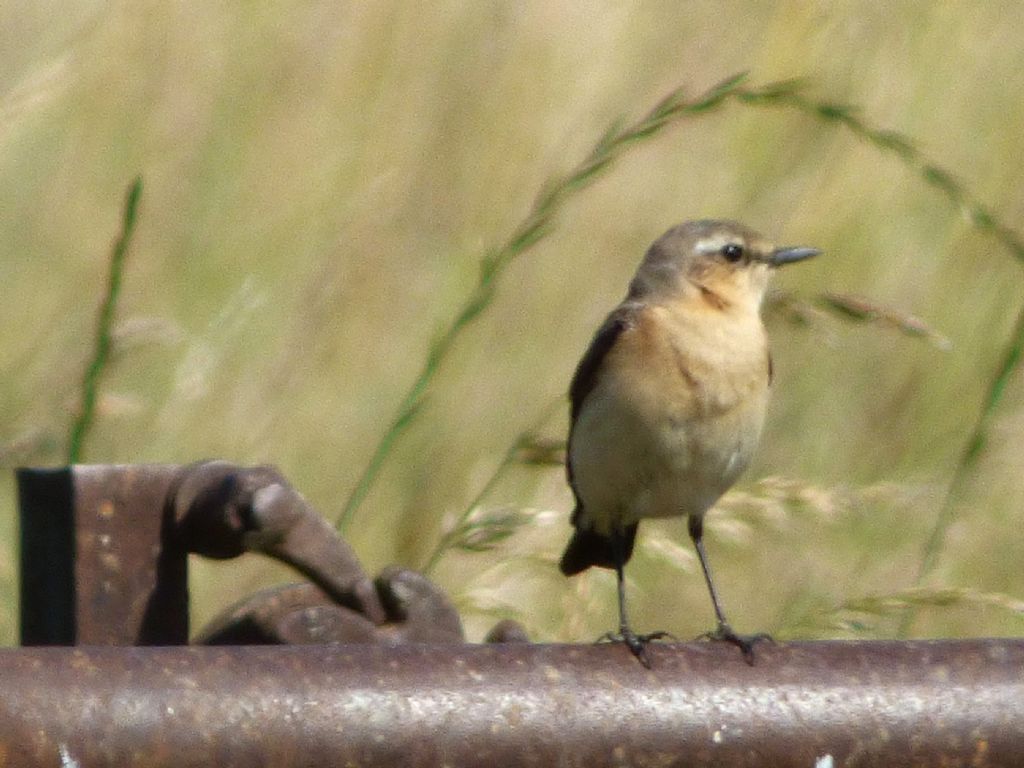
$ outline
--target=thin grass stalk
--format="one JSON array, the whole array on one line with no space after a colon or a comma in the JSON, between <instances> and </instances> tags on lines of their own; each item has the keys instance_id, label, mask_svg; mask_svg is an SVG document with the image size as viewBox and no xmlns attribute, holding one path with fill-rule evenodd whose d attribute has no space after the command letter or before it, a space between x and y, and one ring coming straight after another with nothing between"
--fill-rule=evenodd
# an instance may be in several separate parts
<instances>
[{"instance_id":1,"label":"thin grass stalk","mask_svg":"<svg viewBox=\"0 0 1024 768\"><path fill-rule=\"evenodd\" d=\"M557 408L563 404L564 399L560 397L547 406L533 424L518 435L510 445L494 470L473 498L462 511L449 530L443 534L427 558L422 570L423 574L430 574L445 553L452 547L459 532L463 530L465 525L473 513L489 495L512 466L518 463L523 446L531 441L536 432L550 420Z\"/></svg>"},{"instance_id":2,"label":"thin grass stalk","mask_svg":"<svg viewBox=\"0 0 1024 768\"><path fill-rule=\"evenodd\" d=\"M443 534L427 558L421 570L423 574L428 575L432 572L445 552L449 550L454 540L455 535L462 529L471 514L483 501L505 475L511 466L516 463L516 458L524 435L520 435L508 448L492 474L462 512L447 533Z\"/></svg>"},{"instance_id":3,"label":"thin grass stalk","mask_svg":"<svg viewBox=\"0 0 1024 768\"><path fill-rule=\"evenodd\" d=\"M896 132L874 128L861 120L855 107L808 99L800 91L801 85L798 81L768 85L760 89L738 89L729 95L748 103L789 106L824 120L839 123L882 150L896 154L906 165L915 169L924 181L940 191L967 216L972 227L992 236L1020 262L1024 263L1024 240L1010 227L1003 222L948 171L927 159L910 138ZM933 569L944 547L948 530L964 485L970 477L987 442L990 427L1008 381L1019 366L1024 349L1024 308L1018 315L1015 330L1003 348L1000 364L983 399L979 414L947 489L942 506L924 545L914 587L918 587ZM902 615L897 631L899 637L906 637L919 607L911 605Z\"/></svg>"},{"instance_id":4,"label":"thin grass stalk","mask_svg":"<svg viewBox=\"0 0 1024 768\"><path fill-rule=\"evenodd\" d=\"M634 144L652 137L668 126L683 119L701 114L721 105L744 81L745 73L730 78L691 100L685 98L681 89L672 92L639 120L627 126L615 123L605 132L588 155L564 176L550 180L542 187L526 217L503 245L484 254L480 261L480 272L476 286L449 324L431 346L420 372L403 398L346 502L336 524L339 531L346 530L375 483L396 441L409 426L422 406L429 387L438 369L464 330L490 305L503 272L513 260L527 251L551 231L557 214L568 199L591 183Z\"/></svg>"},{"instance_id":5,"label":"thin grass stalk","mask_svg":"<svg viewBox=\"0 0 1024 768\"><path fill-rule=\"evenodd\" d=\"M914 169L927 184L939 190L966 215L972 227L994 237L1019 261L1024 262L1024 239L1010 227L1004 223L951 173L931 161L917 148L913 139L895 131L873 127L861 118L855 106L812 99L803 94L805 83L799 79L769 84L759 88L735 88L726 95L745 104L788 107L810 115L818 119L842 125L880 150L894 154L906 165Z\"/></svg>"},{"instance_id":6,"label":"thin grass stalk","mask_svg":"<svg viewBox=\"0 0 1024 768\"><path fill-rule=\"evenodd\" d=\"M922 550L920 566L912 586L918 587L933 570L944 548L947 532L954 518L956 507L962 495L964 487L976 467L988 440L988 435L998 407L1008 383L1020 364L1024 351L1024 307L1018 315L1014 333L1005 349L998 368L989 386L973 431L963 450L952 479L947 488L942 505ZM898 637L906 637L917 614L918 606L909 606L901 617L897 632Z\"/></svg>"},{"instance_id":7,"label":"thin grass stalk","mask_svg":"<svg viewBox=\"0 0 1024 768\"><path fill-rule=\"evenodd\" d=\"M112 330L122 284L125 260L136 225L138 207L142 190L142 178L137 176L128 189L122 214L121 229L111 252L106 292L98 315L96 335L92 358L84 373L81 385L81 404L80 411L71 428L67 458L68 464L75 464L81 462L85 440L94 422L100 380L109 362L112 343Z\"/></svg>"},{"instance_id":8,"label":"thin grass stalk","mask_svg":"<svg viewBox=\"0 0 1024 768\"><path fill-rule=\"evenodd\" d=\"M632 145L649 138L673 122L715 109L731 98L748 105L788 107L843 126L881 150L895 154L905 164L915 169L924 181L942 192L968 216L971 226L996 238L1018 260L1024 263L1024 242L1014 230L998 220L994 213L967 190L952 174L927 159L916 147L912 139L894 131L874 128L860 118L853 106L811 99L803 94L805 83L797 80L782 81L755 88L742 88L746 74L735 75L693 100L686 100L681 89L673 91L637 122L625 127L619 122L611 124L588 156L566 175L544 184L529 213L502 247L484 254L480 263L480 276L477 286L429 352L423 368L401 402L392 421L382 437L342 510L336 527L344 531L373 486L396 440L412 421L421 406L433 376L462 331L490 304L503 269L513 260L546 236L561 205L568 197L588 185ZM974 433L983 439L987 425L980 422ZM1010 342L1003 360L1012 360L1014 343ZM987 399L982 418L990 409Z\"/></svg>"}]
</instances>

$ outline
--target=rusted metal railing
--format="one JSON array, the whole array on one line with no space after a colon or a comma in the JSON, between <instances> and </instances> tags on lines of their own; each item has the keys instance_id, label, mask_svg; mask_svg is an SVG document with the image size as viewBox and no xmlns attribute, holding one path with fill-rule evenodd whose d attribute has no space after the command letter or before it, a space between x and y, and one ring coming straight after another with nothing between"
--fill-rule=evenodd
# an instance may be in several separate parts
<instances>
[{"instance_id":1,"label":"rusted metal railing","mask_svg":"<svg viewBox=\"0 0 1024 768\"><path fill-rule=\"evenodd\" d=\"M885 766L1020 766L1024 726L1024 644L1014 641L885 643L791 643L762 647L752 668L728 645L707 643L653 648L653 669L647 671L620 646L447 645L178 648L40 648L0 653L0 765L55 766L63 754L82 766L457 766Z\"/></svg>"},{"instance_id":2,"label":"rusted metal railing","mask_svg":"<svg viewBox=\"0 0 1024 768\"><path fill-rule=\"evenodd\" d=\"M491 635L501 644L466 645L457 613L442 592L419 573L392 567L371 580L349 548L275 469L206 462L185 466L79 467L19 472L22 515L22 637L25 648L0 650L0 766L477 766L844 766L1024 766L1024 640L762 643L751 667L731 645L720 643L654 644L650 671L620 645L533 645L515 623L502 622ZM192 639L210 646L188 646L187 553L223 558L254 551L290 563L310 582L263 591L228 610Z\"/></svg>"}]
</instances>

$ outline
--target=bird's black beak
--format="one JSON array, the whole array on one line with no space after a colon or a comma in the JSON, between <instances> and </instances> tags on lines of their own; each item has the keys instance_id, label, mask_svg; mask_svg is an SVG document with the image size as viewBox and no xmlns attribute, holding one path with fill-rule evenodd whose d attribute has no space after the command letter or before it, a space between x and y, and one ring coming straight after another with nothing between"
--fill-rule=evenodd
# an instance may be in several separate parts
<instances>
[{"instance_id":1,"label":"bird's black beak","mask_svg":"<svg viewBox=\"0 0 1024 768\"><path fill-rule=\"evenodd\" d=\"M820 250L809 247L783 247L773 251L769 257L768 261L769 265L776 267L804 260L821 254Z\"/></svg>"}]
</instances>

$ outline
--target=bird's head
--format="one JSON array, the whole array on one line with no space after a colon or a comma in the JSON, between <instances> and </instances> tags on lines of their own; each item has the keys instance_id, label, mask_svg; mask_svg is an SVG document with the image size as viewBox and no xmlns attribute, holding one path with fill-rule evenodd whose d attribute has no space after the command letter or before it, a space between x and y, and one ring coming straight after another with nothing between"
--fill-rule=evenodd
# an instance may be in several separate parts
<instances>
[{"instance_id":1,"label":"bird's head","mask_svg":"<svg viewBox=\"0 0 1024 768\"><path fill-rule=\"evenodd\" d=\"M818 255L821 251L807 247L775 247L760 234L736 222L721 220L701 220L683 223L670 229L651 245L630 285L629 297L640 300L671 299L691 293L696 287L711 304L721 304L723 308L739 304L759 308L767 286L769 275L774 268Z\"/></svg>"}]
</instances>

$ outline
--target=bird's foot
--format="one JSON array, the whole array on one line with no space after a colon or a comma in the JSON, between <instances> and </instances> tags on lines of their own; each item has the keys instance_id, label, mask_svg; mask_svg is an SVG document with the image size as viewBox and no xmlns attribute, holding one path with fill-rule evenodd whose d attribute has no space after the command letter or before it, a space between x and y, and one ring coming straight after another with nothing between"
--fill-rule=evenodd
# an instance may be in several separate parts
<instances>
[{"instance_id":1,"label":"bird's foot","mask_svg":"<svg viewBox=\"0 0 1024 768\"><path fill-rule=\"evenodd\" d=\"M775 643L773 639L768 633L760 633L749 635L743 635L736 633L726 622L721 622L716 630L710 631L701 635L698 639L705 639L713 641L722 641L730 643L738 647L742 654L744 659L749 665L754 666L754 646L759 642Z\"/></svg>"},{"instance_id":2,"label":"bird's foot","mask_svg":"<svg viewBox=\"0 0 1024 768\"><path fill-rule=\"evenodd\" d=\"M621 627L618 633L609 632L599 638L597 643L623 643L645 668L651 669L651 663L646 648L651 642L663 639L677 640L676 636L664 631L658 631L642 635L634 633L629 627Z\"/></svg>"}]
</instances>

